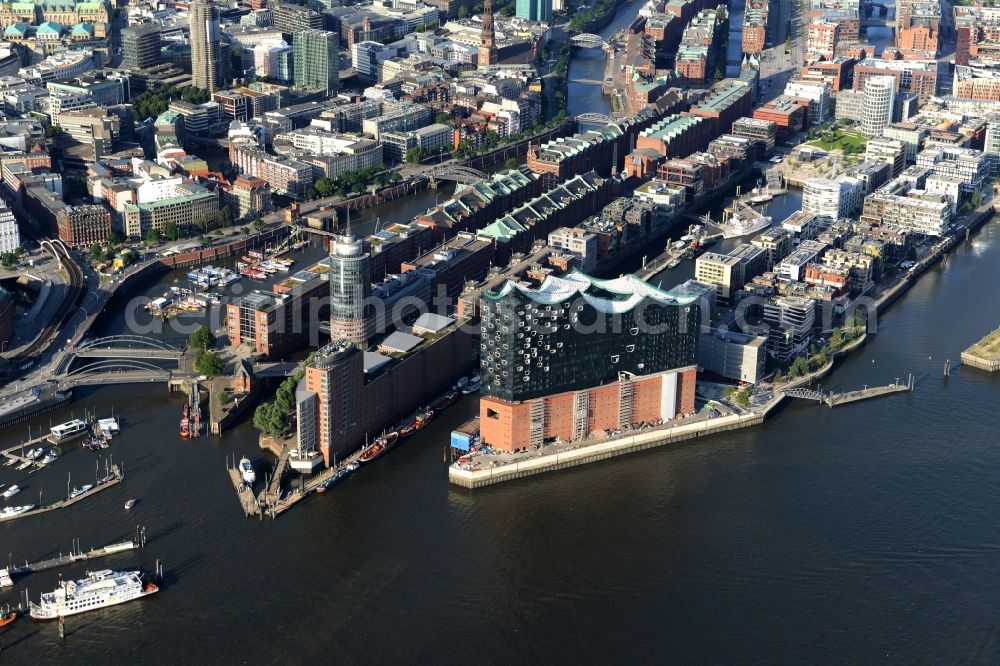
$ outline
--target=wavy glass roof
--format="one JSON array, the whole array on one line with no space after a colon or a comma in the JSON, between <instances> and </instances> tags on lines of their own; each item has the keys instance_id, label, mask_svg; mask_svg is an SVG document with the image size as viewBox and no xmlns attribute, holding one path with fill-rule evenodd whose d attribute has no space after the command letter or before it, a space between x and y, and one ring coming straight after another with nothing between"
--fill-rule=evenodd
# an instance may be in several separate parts
<instances>
[{"instance_id":1,"label":"wavy glass roof","mask_svg":"<svg viewBox=\"0 0 1000 666\"><path fill-rule=\"evenodd\" d=\"M608 280L601 280L575 270L562 277L548 276L536 290L508 280L498 292L485 292L484 297L498 300L516 290L536 303L547 305L562 303L579 295L589 304L597 310L606 314L618 314L630 311L648 297L664 305L687 305L697 300L699 296L690 294L673 294L659 289L631 274ZM606 292L608 296L595 292Z\"/></svg>"}]
</instances>

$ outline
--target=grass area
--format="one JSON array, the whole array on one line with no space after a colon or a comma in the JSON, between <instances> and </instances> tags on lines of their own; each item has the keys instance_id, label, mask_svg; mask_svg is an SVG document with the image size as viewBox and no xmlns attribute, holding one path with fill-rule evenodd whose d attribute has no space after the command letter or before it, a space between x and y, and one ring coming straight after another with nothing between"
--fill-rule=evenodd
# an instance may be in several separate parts
<instances>
[{"instance_id":1,"label":"grass area","mask_svg":"<svg viewBox=\"0 0 1000 666\"><path fill-rule=\"evenodd\" d=\"M807 142L807 145L815 146L825 150L841 150L847 152L861 152L865 150L867 143L867 138L860 133L838 129L834 129L823 133L820 137L811 141Z\"/></svg>"},{"instance_id":2,"label":"grass area","mask_svg":"<svg viewBox=\"0 0 1000 666\"><path fill-rule=\"evenodd\" d=\"M997 329L985 337L980 341L971 347L968 351L973 354L981 356L994 357L1000 355L1000 329Z\"/></svg>"}]
</instances>

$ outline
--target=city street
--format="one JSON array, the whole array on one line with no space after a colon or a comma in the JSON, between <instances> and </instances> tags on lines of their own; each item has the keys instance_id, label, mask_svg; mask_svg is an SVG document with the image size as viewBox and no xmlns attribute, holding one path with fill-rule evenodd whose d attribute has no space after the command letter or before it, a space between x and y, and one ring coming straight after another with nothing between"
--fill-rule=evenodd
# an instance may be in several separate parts
<instances>
[{"instance_id":1,"label":"city street","mask_svg":"<svg viewBox=\"0 0 1000 666\"><path fill-rule=\"evenodd\" d=\"M770 47L761 53L759 103L769 102L783 93L785 86L794 76L804 61L805 53L805 39L803 21L803 4L798 0L778 0L777 5L779 9L775 22L774 37L768 40ZM791 21L791 34L792 40L790 53L785 52L787 36L788 21Z\"/></svg>"}]
</instances>

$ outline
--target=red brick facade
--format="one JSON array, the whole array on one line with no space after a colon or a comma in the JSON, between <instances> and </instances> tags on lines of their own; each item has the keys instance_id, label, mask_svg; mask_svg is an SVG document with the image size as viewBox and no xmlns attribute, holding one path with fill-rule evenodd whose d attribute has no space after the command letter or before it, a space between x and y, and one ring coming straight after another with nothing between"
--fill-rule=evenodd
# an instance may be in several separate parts
<instances>
[{"instance_id":1,"label":"red brick facade","mask_svg":"<svg viewBox=\"0 0 1000 666\"><path fill-rule=\"evenodd\" d=\"M538 401L542 403L541 437L546 440L558 439L572 441L599 431L618 429L623 426L666 420L695 412L695 368L685 368L637 378L630 382L631 398L624 397L622 391L626 384L614 382L577 392L566 392L540 398L535 401L511 401L485 396L480 400L480 432L485 443L497 450L511 451L529 447L532 443L532 405ZM586 422L576 422L578 400L587 406ZM623 418L621 406L628 404L630 416Z\"/></svg>"}]
</instances>

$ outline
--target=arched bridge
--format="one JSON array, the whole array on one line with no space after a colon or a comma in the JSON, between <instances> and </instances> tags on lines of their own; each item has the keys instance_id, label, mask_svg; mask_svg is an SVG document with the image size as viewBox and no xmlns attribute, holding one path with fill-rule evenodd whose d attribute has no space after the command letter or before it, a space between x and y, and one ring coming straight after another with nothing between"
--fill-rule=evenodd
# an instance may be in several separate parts
<instances>
[{"instance_id":1,"label":"arched bridge","mask_svg":"<svg viewBox=\"0 0 1000 666\"><path fill-rule=\"evenodd\" d=\"M172 376L172 372L168 369L154 364L134 359L112 359L94 361L80 366L67 372L64 377L70 379L85 376L93 376L105 374L135 374L152 375L157 378L168 379Z\"/></svg>"},{"instance_id":2,"label":"arched bridge","mask_svg":"<svg viewBox=\"0 0 1000 666\"><path fill-rule=\"evenodd\" d=\"M139 358L178 360L184 355L184 350L158 339L135 335L113 335L87 341L79 345L73 351L73 355L78 358Z\"/></svg>"},{"instance_id":3,"label":"arched bridge","mask_svg":"<svg viewBox=\"0 0 1000 666\"><path fill-rule=\"evenodd\" d=\"M584 34L574 35L570 40L571 45L583 48L603 48L609 45L608 43L598 35L590 33L582 33Z\"/></svg>"},{"instance_id":4,"label":"arched bridge","mask_svg":"<svg viewBox=\"0 0 1000 666\"><path fill-rule=\"evenodd\" d=\"M827 396L821 392L806 388L795 388L784 391L784 394L789 397L802 399L813 400L821 403L826 401Z\"/></svg>"},{"instance_id":5,"label":"arched bridge","mask_svg":"<svg viewBox=\"0 0 1000 666\"><path fill-rule=\"evenodd\" d=\"M589 124L609 124L612 122L612 118L607 115L599 113L584 113L576 116L576 120L580 123Z\"/></svg>"},{"instance_id":6,"label":"arched bridge","mask_svg":"<svg viewBox=\"0 0 1000 666\"><path fill-rule=\"evenodd\" d=\"M429 175L434 179L445 180L453 180L465 183L473 183L485 180L489 177L487 174L472 168L463 166L446 164L432 170Z\"/></svg>"}]
</instances>

